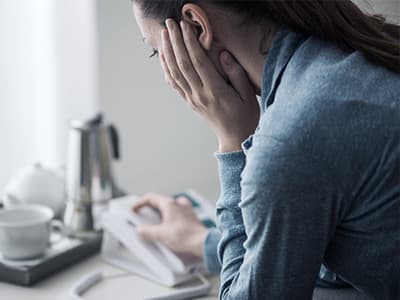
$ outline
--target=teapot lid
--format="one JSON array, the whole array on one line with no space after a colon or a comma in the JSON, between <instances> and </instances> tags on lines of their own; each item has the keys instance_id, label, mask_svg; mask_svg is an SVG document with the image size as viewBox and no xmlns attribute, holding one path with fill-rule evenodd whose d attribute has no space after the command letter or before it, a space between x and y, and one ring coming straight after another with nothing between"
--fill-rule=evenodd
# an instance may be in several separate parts
<instances>
[{"instance_id":1,"label":"teapot lid","mask_svg":"<svg viewBox=\"0 0 400 300\"><path fill-rule=\"evenodd\" d=\"M85 120L73 120L70 122L70 126L75 129L82 130L87 130L95 128L100 126L103 124L104 118L102 113L97 113L95 116L89 119Z\"/></svg>"}]
</instances>

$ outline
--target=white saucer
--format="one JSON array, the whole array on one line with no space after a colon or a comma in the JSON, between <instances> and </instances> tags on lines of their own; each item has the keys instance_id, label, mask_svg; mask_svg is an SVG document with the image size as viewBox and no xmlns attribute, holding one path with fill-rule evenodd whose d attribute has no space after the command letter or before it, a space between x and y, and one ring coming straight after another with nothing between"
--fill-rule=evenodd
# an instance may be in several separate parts
<instances>
[{"instance_id":1,"label":"white saucer","mask_svg":"<svg viewBox=\"0 0 400 300\"><path fill-rule=\"evenodd\" d=\"M47 248L42 256L35 258L23 260L14 260L5 258L0 252L0 263L6 265L14 267L19 267L34 266L39 264L45 260L49 258L65 251L76 246L77 245L83 243L80 240L71 238L64 237L60 239L59 233L51 233L51 240L60 240L50 245L48 248Z\"/></svg>"}]
</instances>

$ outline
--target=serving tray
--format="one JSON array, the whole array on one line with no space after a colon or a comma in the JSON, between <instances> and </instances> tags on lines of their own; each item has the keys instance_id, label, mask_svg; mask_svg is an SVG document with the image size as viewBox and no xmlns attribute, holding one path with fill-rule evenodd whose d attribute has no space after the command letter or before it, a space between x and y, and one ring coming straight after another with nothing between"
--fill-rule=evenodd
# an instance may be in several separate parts
<instances>
[{"instance_id":1,"label":"serving tray","mask_svg":"<svg viewBox=\"0 0 400 300\"><path fill-rule=\"evenodd\" d=\"M80 261L89 256L99 252L101 247L101 235L88 239L83 240L72 238L66 238L51 246L41 258L30 260L19 260L21 261L8 260L2 257L0 252L0 281L25 286L30 286L49 276L66 268Z\"/></svg>"}]
</instances>

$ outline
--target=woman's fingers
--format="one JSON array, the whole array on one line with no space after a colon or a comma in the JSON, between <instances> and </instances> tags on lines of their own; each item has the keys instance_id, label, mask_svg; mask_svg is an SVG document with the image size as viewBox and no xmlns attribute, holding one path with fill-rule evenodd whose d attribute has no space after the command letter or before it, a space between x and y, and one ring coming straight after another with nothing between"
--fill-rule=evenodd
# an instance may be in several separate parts
<instances>
[{"instance_id":1,"label":"woman's fingers","mask_svg":"<svg viewBox=\"0 0 400 300\"><path fill-rule=\"evenodd\" d=\"M187 198L182 196L183 197L180 197L176 199L176 203L177 203L182 206L187 207L192 207L192 205L191 201Z\"/></svg>"},{"instance_id":2,"label":"woman's fingers","mask_svg":"<svg viewBox=\"0 0 400 300\"><path fill-rule=\"evenodd\" d=\"M161 64L165 77L166 82L172 87L176 90L178 91L178 92L184 100L186 100L186 96L184 92L176 83L172 78L170 74L165 60L165 55L164 57L163 53L160 53L160 60Z\"/></svg>"},{"instance_id":3,"label":"woman's fingers","mask_svg":"<svg viewBox=\"0 0 400 300\"><path fill-rule=\"evenodd\" d=\"M141 208L146 207L150 207L158 209L159 203L159 202L152 198L143 197L137 202L132 206L133 211L138 212Z\"/></svg>"},{"instance_id":4,"label":"woman's fingers","mask_svg":"<svg viewBox=\"0 0 400 300\"><path fill-rule=\"evenodd\" d=\"M201 81L204 84L202 85L213 86L222 82L223 80L221 76L216 69L213 63L212 63L200 44L198 38L195 34L193 30L186 22L182 21L181 24L184 42L192 64Z\"/></svg>"},{"instance_id":5,"label":"woman's fingers","mask_svg":"<svg viewBox=\"0 0 400 300\"><path fill-rule=\"evenodd\" d=\"M162 239L163 235L164 228L163 225L143 225L137 228L138 235L139 234L143 239L153 241L157 241Z\"/></svg>"},{"instance_id":6,"label":"woman's fingers","mask_svg":"<svg viewBox=\"0 0 400 300\"><path fill-rule=\"evenodd\" d=\"M148 193L138 200L135 204L132 209L136 212L142 208L145 207L151 207L157 209L162 213L164 208L167 203L168 205L168 201L172 201L173 199L169 197L166 197L162 195L154 193Z\"/></svg>"},{"instance_id":7,"label":"woman's fingers","mask_svg":"<svg viewBox=\"0 0 400 300\"><path fill-rule=\"evenodd\" d=\"M236 61L233 57L227 50L221 53L220 59L222 67L233 87L241 97L243 101L249 100L250 99L254 99L255 92L249 80L247 75L244 70Z\"/></svg>"},{"instance_id":8,"label":"woman's fingers","mask_svg":"<svg viewBox=\"0 0 400 300\"><path fill-rule=\"evenodd\" d=\"M191 89L192 90L197 90L201 88L202 84L200 79L198 75L194 69L189 56L187 52L186 47L183 40L181 31L179 27L173 20L169 19L166 23L168 29L171 45L172 43L172 48L174 52L177 65L179 69L185 78Z\"/></svg>"},{"instance_id":9,"label":"woman's fingers","mask_svg":"<svg viewBox=\"0 0 400 300\"><path fill-rule=\"evenodd\" d=\"M164 56L166 66L168 70L169 74L173 81L173 83L177 84L182 91L183 91L185 95L191 93L190 87L185 78L181 72L177 64L174 52L171 43L169 35L167 30L162 30L161 34L162 40L162 52Z\"/></svg>"}]
</instances>

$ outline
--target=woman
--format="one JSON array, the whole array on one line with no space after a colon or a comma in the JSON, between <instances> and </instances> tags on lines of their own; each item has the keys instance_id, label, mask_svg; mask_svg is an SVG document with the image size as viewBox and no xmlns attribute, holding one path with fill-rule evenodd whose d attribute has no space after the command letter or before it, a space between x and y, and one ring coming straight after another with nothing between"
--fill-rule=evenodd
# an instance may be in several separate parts
<instances>
[{"instance_id":1,"label":"woman","mask_svg":"<svg viewBox=\"0 0 400 300\"><path fill-rule=\"evenodd\" d=\"M386 23L382 18L364 15L350 0L270 1L175 0L167 1L133 0L134 13L145 40L159 56L167 82L177 90L188 105L206 120L218 138L219 146L216 156L220 169L221 194L217 204L217 220L219 233L218 258L221 264L221 282L220 297L224 299L310 299L321 265L325 265L347 283L375 299L400 299L400 160L399 126L400 68L399 27ZM144 197L135 210L147 204L159 209L164 222L159 226L140 229L145 238L161 240L174 250L202 254L200 242L214 238L200 226L186 228L172 218L177 214L196 223L185 200L164 201L160 195L151 194ZM261 95L261 113L256 96ZM193 234L196 238L184 238Z\"/></svg>"}]
</instances>

